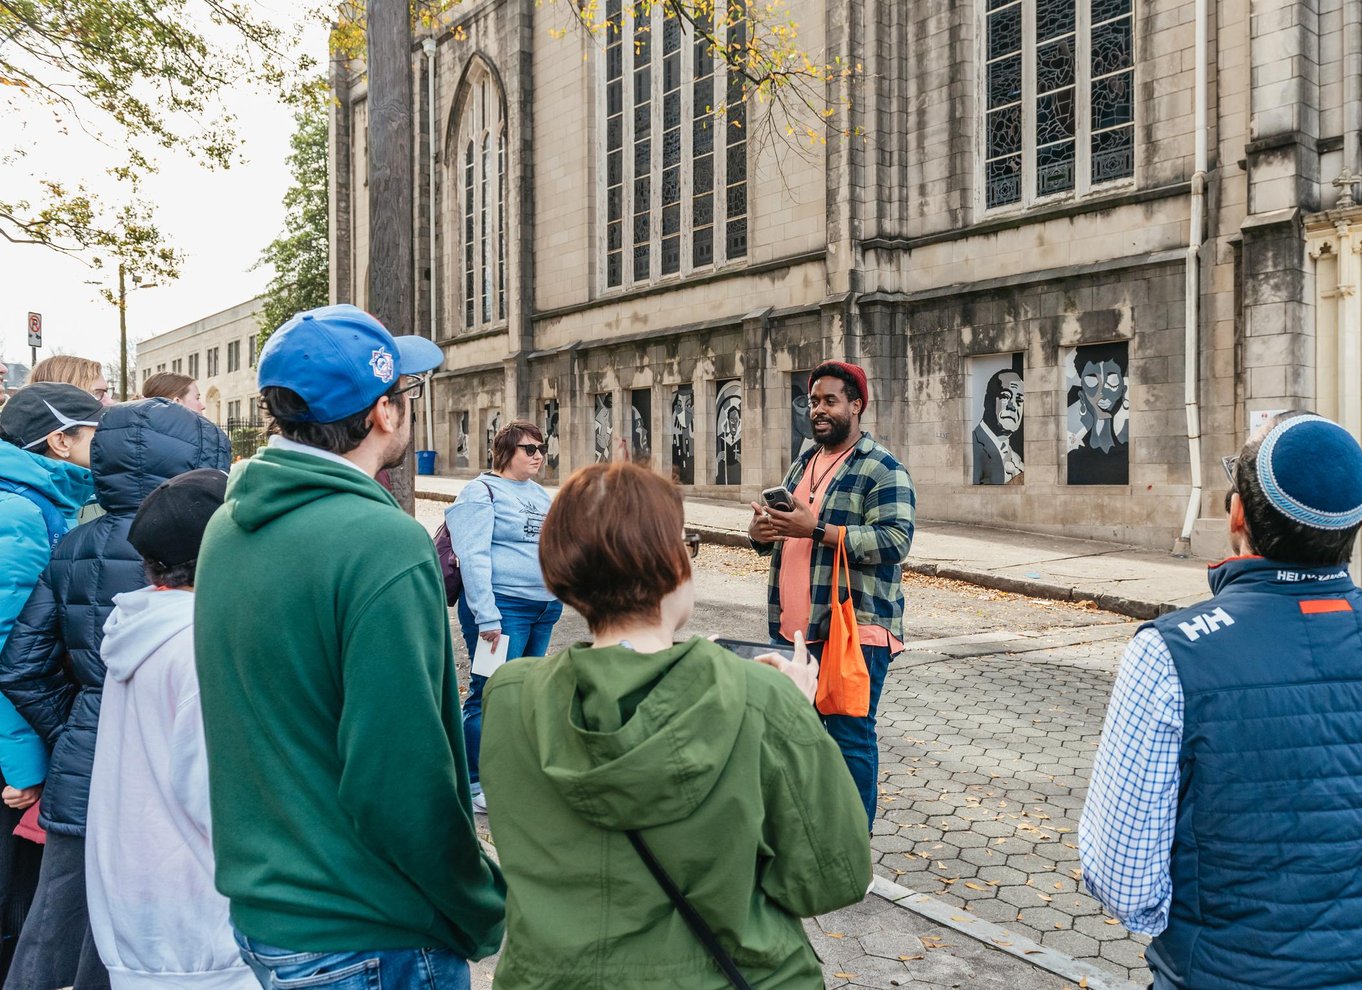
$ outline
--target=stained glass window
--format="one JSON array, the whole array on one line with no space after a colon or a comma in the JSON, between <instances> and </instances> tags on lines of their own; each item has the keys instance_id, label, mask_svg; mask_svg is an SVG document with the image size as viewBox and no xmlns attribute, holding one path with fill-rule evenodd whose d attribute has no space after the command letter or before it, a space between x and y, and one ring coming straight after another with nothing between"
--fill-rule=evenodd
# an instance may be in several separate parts
<instances>
[{"instance_id":1,"label":"stained glass window","mask_svg":"<svg viewBox=\"0 0 1362 990\"><path fill-rule=\"evenodd\" d=\"M729 72L727 88L727 107L724 119L727 147L726 153L727 217L725 244L726 259L733 259L746 256L748 243L746 154L747 106L745 100L744 79L740 73ZM747 24L744 6L734 4L729 11L728 45L730 52L745 53L747 49Z\"/></svg>"},{"instance_id":2,"label":"stained glass window","mask_svg":"<svg viewBox=\"0 0 1362 990\"><path fill-rule=\"evenodd\" d=\"M465 326L470 328L474 326L476 321L475 308L475 286L476 272L474 246L475 202L475 146L471 140L467 145L465 160L464 203L464 271L465 275L464 294Z\"/></svg>"},{"instance_id":3,"label":"stained glass window","mask_svg":"<svg viewBox=\"0 0 1362 990\"><path fill-rule=\"evenodd\" d=\"M1092 35L1091 54L1091 182L1098 183L1129 177L1134 172L1133 21L1131 0L1091 0Z\"/></svg>"},{"instance_id":4,"label":"stained glass window","mask_svg":"<svg viewBox=\"0 0 1362 990\"><path fill-rule=\"evenodd\" d=\"M681 208L681 152L682 130L681 99L681 22L674 17L663 20L663 112L661 214L662 239L661 254L663 275L674 274L680 271Z\"/></svg>"},{"instance_id":5,"label":"stained glass window","mask_svg":"<svg viewBox=\"0 0 1362 990\"><path fill-rule=\"evenodd\" d=\"M505 245L508 169L507 134L498 87L485 67L476 65L472 80L464 93L456 146L464 151L454 163L455 188L462 200L458 206L454 255L461 269L453 282L456 293L462 296L462 324L466 330L507 318L507 266Z\"/></svg>"},{"instance_id":6,"label":"stained glass window","mask_svg":"<svg viewBox=\"0 0 1362 990\"><path fill-rule=\"evenodd\" d=\"M1020 201L1023 144L1022 113L1022 1L1018 0L1004 4L991 0L987 21L988 85L985 168L986 204L990 208L1012 204Z\"/></svg>"},{"instance_id":7,"label":"stained glass window","mask_svg":"<svg viewBox=\"0 0 1362 990\"><path fill-rule=\"evenodd\" d=\"M634 242L633 247L633 281L648 281L651 276L651 139L652 127L651 22L643 17L635 21L632 36L633 51L635 174L633 185Z\"/></svg>"},{"instance_id":8,"label":"stained glass window","mask_svg":"<svg viewBox=\"0 0 1362 990\"><path fill-rule=\"evenodd\" d=\"M1075 192L1081 194L1102 183L1130 178L1134 172L1133 17L1131 0L984 0L985 35L980 44L984 58L983 193L986 208L1004 207Z\"/></svg>"},{"instance_id":9,"label":"stained glass window","mask_svg":"<svg viewBox=\"0 0 1362 990\"><path fill-rule=\"evenodd\" d=\"M618 0L606 0L606 46L600 83L604 88L604 210L605 287L625 287L720 264L747 256L748 218L747 110L740 75L727 64L741 61L731 53L746 49L746 29L739 0L728 0L733 9L718 8L704 27L670 15L667 5L655 4L649 12Z\"/></svg>"}]
</instances>

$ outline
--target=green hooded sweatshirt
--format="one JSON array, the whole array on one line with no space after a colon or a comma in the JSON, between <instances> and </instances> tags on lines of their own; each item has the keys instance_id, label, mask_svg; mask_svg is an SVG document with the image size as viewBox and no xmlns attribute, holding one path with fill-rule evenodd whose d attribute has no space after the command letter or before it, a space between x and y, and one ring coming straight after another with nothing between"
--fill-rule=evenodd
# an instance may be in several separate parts
<instances>
[{"instance_id":1,"label":"green hooded sweatshirt","mask_svg":"<svg viewBox=\"0 0 1362 990\"><path fill-rule=\"evenodd\" d=\"M798 920L861 901L872 876L864 810L843 758L809 704L786 676L697 638L655 654L579 645L551 658L516 661L499 669L486 688L481 759L493 835L508 884L508 939L494 979L497 988L721 989L730 986L628 842L625 830L637 830L755 988L822 988L822 968Z\"/></svg>"},{"instance_id":2,"label":"green hooded sweatshirt","mask_svg":"<svg viewBox=\"0 0 1362 990\"><path fill-rule=\"evenodd\" d=\"M207 747L216 885L230 900L231 919L244 934L269 945L300 951L353 951L444 947L475 960L496 951L503 932L504 881L478 845L469 791L454 656L438 561L430 537L373 479L356 469L306 453L267 449L233 472L224 506L209 523L198 562L195 602L195 647Z\"/></svg>"}]
</instances>

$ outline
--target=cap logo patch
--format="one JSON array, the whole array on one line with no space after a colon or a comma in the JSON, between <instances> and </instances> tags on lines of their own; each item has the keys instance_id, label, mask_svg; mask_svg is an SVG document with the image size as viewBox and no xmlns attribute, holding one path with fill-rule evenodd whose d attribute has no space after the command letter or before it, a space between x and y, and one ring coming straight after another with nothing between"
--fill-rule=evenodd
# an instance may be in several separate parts
<instances>
[{"instance_id":1,"label":"cap logo patch","mask_svg":"<svg viewBox=\"0 0 1362 990\"><path fill-rule=\"evenodd\" d=\"M394 377L394 360L393 356L386 347L380 347L372 352L369 364L373 371L375 377L386 384L391 383Z\"/></svg>"}]
</instances>

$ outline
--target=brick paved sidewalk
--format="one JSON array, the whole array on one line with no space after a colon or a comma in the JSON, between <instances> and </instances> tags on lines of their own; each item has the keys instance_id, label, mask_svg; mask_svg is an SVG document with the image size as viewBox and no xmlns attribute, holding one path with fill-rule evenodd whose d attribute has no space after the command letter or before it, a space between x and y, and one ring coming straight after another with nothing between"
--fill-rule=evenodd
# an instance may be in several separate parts
<instances>
[{"instance_id":1,"label":"brick paved sidewalk","mask_svg":"<svg viewBox=\"0 0 1362 990\"><path fill-rule=\"evenodd\" d=\"M920 572L1033 596L1063 600L1092 600L1105 609L1144 619L1209 597L1204 561L1175 559L1170 554L1116 544L937 522L922 522L916 534L909 567ZM751 512L745 503L690 498L686 504L687 523L716 541L746 545L746 531ZM420 476L416 480L417 497L451 502L466 481L442 476Z\"/></svg>"}]
</instances>

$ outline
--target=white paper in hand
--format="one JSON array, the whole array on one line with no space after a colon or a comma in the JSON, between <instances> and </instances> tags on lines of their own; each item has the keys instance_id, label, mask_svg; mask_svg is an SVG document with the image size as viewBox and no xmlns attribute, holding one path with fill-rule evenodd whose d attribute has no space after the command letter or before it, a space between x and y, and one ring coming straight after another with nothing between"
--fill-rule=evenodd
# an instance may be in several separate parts
<instances>
[{"instance_id":1,"label":"white paper in hand","mask_svg":"<svg viewBox=\"0 0 1362 990\"><path fill-rule=\"evenodd\" d=\"M495 648L486 640L479 636L471 667L472 673L489 678L502 664L506 662L509 648L509 637L503 633L499 637Z\"/></svg>"}]
</instances>

